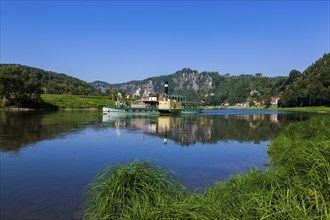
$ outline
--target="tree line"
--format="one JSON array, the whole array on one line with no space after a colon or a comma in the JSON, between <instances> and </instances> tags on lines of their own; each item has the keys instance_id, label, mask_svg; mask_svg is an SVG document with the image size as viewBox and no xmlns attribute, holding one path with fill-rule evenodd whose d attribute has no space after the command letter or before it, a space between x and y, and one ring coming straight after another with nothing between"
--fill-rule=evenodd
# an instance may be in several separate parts
<instances>
[{"instance_id":1,"label":"tree line","mask_svg":"<svg viewBox=\"0 0 330 220\"><path fill-rule=\"evenodd\" d=\"M292 70L288 76L270 77L264 77L260 74L250 75L230 76L229 74L221 75L217 72L205 72L199 73L195 70L185 68L173 74L149 78L142 81L133 81L126 83L113 85L105 93L98 90L91 84L79 79L65 75L36 68L21 65L5 64L0 64L0 95L3 106L32 107L39 106L42 101L40 97L41 93L52 94L95 95L107 95L113 100L117 98L119 93L123 97L131 92L127 89L141 87L141 89L152 81L153 83L153 92L162 92L164 87L164 82L168 81L170 84L169 90L170 94L181 94L187 97L188 100L197 101L204 99L207 105L220 105L224 103L232 104L249 101L253 106L253 101L264 101L269 105L271 96L276 96L280 97L279 106L284 107L307 106L330 106L330 54L328 53L310 66L302 73L297 70ZM197 90L195 85L198 85Z\"/></svg>"},{"instance_id":2,"label":"tree line","mask_svg":"<svg viewBox=\"0 0 330 220\"><path fill-rule=\"evenodd\" d=\"M42 87L41 83L34 75L27 72L23 70L20 66L8 65L0 65L0 94L2 98L2 105L5 106L30 107L34 107L38 106L41 102L40 94L42 93Z\"/></svg>"},{"instance_id":3,"label":"tree line","mask_svg":"<svg viewBox=\"0 0 330 220\"><path fill-rule=\"evenodd\" d=\"M42 101L39 95L43 93L50 94L62 94L85 95L99 95L101 93L85 81L66 75L26 66L13 64L0 64L0 95L2 99L2 106L32 107L39 107Z\"/></svg>"},{"instance_id":4,"label":"tree line","mask_svg":"<svg viewBox=\"0 0 330 220\"><path fill-rule=\"evenodd\" d=\"M314 63L310 66L302 73L296 70L291 71L289 75L288 79L278 83L273 89L275 93L279 93L281 99L279 105L282 107L312 106L330 106L330 54L328 53Z\"/></svg>"}]
</instances>

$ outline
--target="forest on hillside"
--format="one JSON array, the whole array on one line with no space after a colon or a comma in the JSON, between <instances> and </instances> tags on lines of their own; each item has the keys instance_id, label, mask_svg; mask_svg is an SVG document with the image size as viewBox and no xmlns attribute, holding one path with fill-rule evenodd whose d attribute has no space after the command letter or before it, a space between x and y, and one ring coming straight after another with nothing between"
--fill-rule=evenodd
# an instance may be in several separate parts
<instances>
[{"instance_id":1,"label":"forest on hillside","mask_svg":"<svg viewBox=\"0 0 330 220\"><path fill-rule=\"evenodd\" d=\"M298 71L291 71L287 80L278 83L274 89L278 89L275 91L280 94L281 99L279 104L283 107L311 106L330 106L330 54L328 53L311 65L302 73Z\"/></svg>"},{"instance_id":2,"label":"forest on hillside","mask_svg":"<svg viewBox=\"0 0 330 220\"><path fill-rule=\"evenodd\" d=\"M48 94L59 94L82 95L97 95L101 93L86 82L76 78L63 74L43 70L37 68L13 64L0 64L0 94L2 106L31 107L38 107L43 104L39 94L45 93Z\"/></svg>"},{"instance_id":3,"label":"forest on hillside","mask_svg":"<svg viewBox=\"0 0 330 220\"><path fill-rule=\"evenodd\" d=\"M34 78L41 83L43 93L50 94L64 94L83 95L87 95L91 94L96 95L101 93L88 83L82 80L66 75L66 74L47 71L37 68L22 65L14 64L0 64L0 74L4 68L10 68L14 67L19 68L20 72L25 75L28 75ZM12 73L17 75L17 72Z\"/></svg>"},{"instance_id":4,"label":"forest on hillside","mask_svg":"<svg viewBox=\"0 0 330 220\"><path fill-rule=\"evenodd\" d=\"M0 95L3 106L32 107L41 105L40 94L96 95L106 95L111 99L115 99L119 91L122 96L140 98L147 95L152 92L163 93L165 80L169 82L169 93L173 95L185 95L189 101L196 101L205 100L207 105L220 105L226 103L233 105L239 102L250 102L251 106L256 101L264 101L268 107L272 96L280 97L279 106L285 107L306 106L330 106L330 54L328 53L311 65L302 73L296 70L292 70L287 76L271 77L266 77L259 73L254 75L250 74L235 76L229 74L221 75L217 72L200 72L186 68L178 71L172 74L148 78L144 80L137 80L119 84L111 84L100 81L96 81L92 83L88 83L84 81L64 74L47 71L37 68L13 64L0 64Z\"/></svg>"},{"instance_id":5,"label":"forest on hillside","mask_svg":"<svg viewBox=\"0 0 330 220\"><path fill-rule=\"evenodd\" d=\"M232 76L228 74L221 75L217 72L203 72L199 73L195 70L185 68L172 74L149 78L141 81L135 81L119 84L111 84L99 81L91 84L97 87L101 87L109 95L113 97L119 91L124 94L144 96L151 91L159 93L163 91L164 82L169 81L169 92L172 94L184 94L189 100L198 101L205 98L207 105L219 105L226 103L233 105L239 102L249 102L253 105L254 101L263 101L268 105L270 101L271 97L281 97L279 105L283 107L308 106L330 106L330 54L328 53L311 65L302 73L296 69L289 72L288 76L266 77L261 74L244 74L237 76ZM135 91L141 91L139 94Z\"/></svg>"},{"instance_id":6,"label":"forest on hillside","mask_svg":"<svg viewBox=\"0 0 330 220\"><path fill-rule=\"evenodd\" d=\"M97 87L101 89L107 88L106 94L113 96L119 91L123 94L130 95L137 95L136 91L140 91L139 97L147 95L150 92L162 93L164 89L164 84L166 80L169 84L169 94L182 95L186 96L188 100L195 101L200 101L201 99L205 99L207 105L219 105L223 103L227 103L234 104L240 102L252 101L269 100L271 96L278 95L272 90L278 81L285 80L288 78L283 76L275 77L266 77L259 74L251 75L253 74L238 75L240 76L221 75L217 72L200 72L187 68L185 68L172 74L159 76L155 77L151 77L141 81L132 81L120 84L110 84L99 81L92 83Z\"/></svg>"}]
</instances>

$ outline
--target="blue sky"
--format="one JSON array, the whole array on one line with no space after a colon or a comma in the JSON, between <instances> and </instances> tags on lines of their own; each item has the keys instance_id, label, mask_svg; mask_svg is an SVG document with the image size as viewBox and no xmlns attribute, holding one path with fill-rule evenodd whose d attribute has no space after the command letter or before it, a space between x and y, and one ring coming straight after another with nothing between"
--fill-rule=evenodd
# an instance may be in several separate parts
<instances>
[{"instance_id":1,"label":"blue sky","mask_svg":"<svg viewBox=\"0 0 330 220\"><path fill-rule=\"evenodd\" d=\"M233 75L262 73L267 76L288 75L293 68L302 71L325 53L329 53L329 1L199 1L5 1L1 0L1 63L16 63L67 74L88 81L101 80L113 83L144 79L148 77L169 74L186 67L200 71L217 71L221 74L228 72Z\"/></svg>"}]
</instances>

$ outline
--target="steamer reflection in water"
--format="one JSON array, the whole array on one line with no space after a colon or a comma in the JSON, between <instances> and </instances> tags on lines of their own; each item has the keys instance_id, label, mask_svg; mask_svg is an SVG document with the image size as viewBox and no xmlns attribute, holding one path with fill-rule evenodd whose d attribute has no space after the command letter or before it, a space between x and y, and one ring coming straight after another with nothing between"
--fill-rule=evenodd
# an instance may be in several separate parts
<instances>
[{"instance_id":1,"label":"steamer reflection in water","mask_svg":"<svg viewBox=\"0 0 330 220\"><path fill-rule=\"evenodd\" d=\"M220 141L227 142L231 140L235 140L241 142L251 142L258 143L272 139L281 129L286 122L285 117L277 114L254 114L218 115L211 115L205 114L197 115L167 116L127 114L128 115L118 114L112 115L103 115L103 122L112 124L111 126L115 127L118 135L120 134L120 129L138 130L144 134L158 136L163 138L163 143L167 144L169 139L182 146L189 146L197 143L214 144ZM279 120L280 117L284 120Z\"/></svg>"}]
</instances>

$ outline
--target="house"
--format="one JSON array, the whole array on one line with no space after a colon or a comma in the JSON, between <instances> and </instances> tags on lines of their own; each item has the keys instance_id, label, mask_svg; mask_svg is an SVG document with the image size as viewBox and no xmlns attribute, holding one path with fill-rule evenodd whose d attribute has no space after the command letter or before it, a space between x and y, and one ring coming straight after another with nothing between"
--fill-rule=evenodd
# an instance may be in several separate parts
<instances>
[{"instance_id":1,"label":"house","mask_svg":"<svg viewBox=\"0 0 330 220\"><path fill-rule=\"evenodd\" d=\"M264 101L254 101L254 103L256 107L261 106L262 106L264 105Z\"/></svg>"},{"instance_id":2,"label":"house","mask_svg":"<svg viewBox=\"0 0 330 220\"><path fill-rule=\"evenodd\" d=\"M236 104L236 106L243 107L243 108L248 107L249 107L249 102L240 102Z\"/></svg>"},{"instance_id":3,"label":"house","mask_svg":"<svg viewBox=\"0 0 330 220\"><path fill-rule=\"evenodd\" d=\"M271 97L271 102L269 103L273 106L277 106L278 105L278 101L281 99L278 97Z\"/></svg>"}]
</instances>

